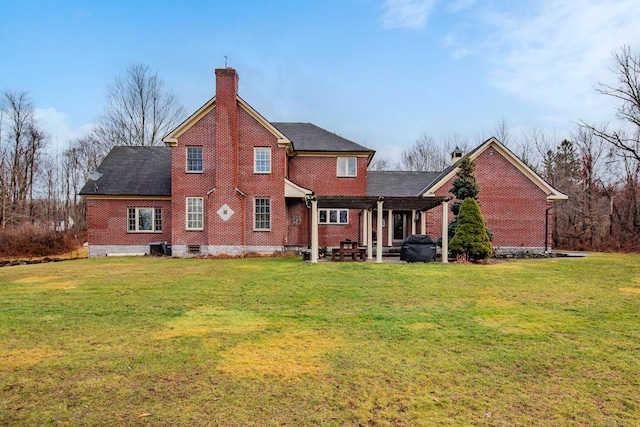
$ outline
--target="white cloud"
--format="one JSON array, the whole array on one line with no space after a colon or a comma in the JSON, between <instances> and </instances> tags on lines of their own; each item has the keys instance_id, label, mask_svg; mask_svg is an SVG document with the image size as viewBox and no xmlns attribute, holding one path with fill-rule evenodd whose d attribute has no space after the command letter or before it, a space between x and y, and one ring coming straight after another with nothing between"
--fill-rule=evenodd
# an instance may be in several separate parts
<instances>
[{"instance_id":1,"label":"white cloud","mask_svg":"<svg viewBox=\"0 0 640 427\"><path fill-rule=\"evenodd\" d=\"M467 56L471 55L472 52L468 49L464 48L458 48L454 50L452 54L454 59L460 59Z\"/></svg>"},{"instance_id":2,"label":"white cloud","mask_svg":"<svg viewBox=\"0 0 640 427\"><path fill-rule=\"evenodd\" d=\"M454 1L450 1L447 5L447 8L450 12L455 13L468 9L474 6L477 2L477 0L452 0Z\"/></svg>"},{"instance_id":3,"label":"white cloud","mask_svg":"<svg viewBox=\"0 0 640 427\"><path fill-rule=\"evenodd\" d=\"M534 14L516 12L488 15L495 31L483 42L490 59L492 68L490 80L493 85L507 92L532 101L557 108L570 109L577 107L582 111L595 111L602 108L603 98L592 89L599 82L613 82L614 78L610 70L612 63L611 53L625 44L632 45L640 40L640 10L636 0L576 0L572 2L561 0L540 0L534 6Z\"/></svg>"},{"instance_id":4,"label":"white cloud","mask_svg":"<svg viewBox=\"0 0 640 427\"><path fill-rule=\"evenodd\" d=\"M50 137L52 151L58 151L67 147L70 141L86 136L95 126L94 124L85 124L74 128L69 124L70 117L66 114L57 110L52 107L47 108L38 108L34 109L34 116L40 125Z\"/></svg>"},{"instance_id":5,"label":"white cloud","mask_svg":"<svg viewBox=\"0 0 640 427\"><path fill-rule=\"evenodd\" d=\"M412 30L420 30L425 28L427 22L435 0L385 0L382 6L384 12L381 19L383 27L388 28L404 28Z\"/></svg>"}]
</instances>

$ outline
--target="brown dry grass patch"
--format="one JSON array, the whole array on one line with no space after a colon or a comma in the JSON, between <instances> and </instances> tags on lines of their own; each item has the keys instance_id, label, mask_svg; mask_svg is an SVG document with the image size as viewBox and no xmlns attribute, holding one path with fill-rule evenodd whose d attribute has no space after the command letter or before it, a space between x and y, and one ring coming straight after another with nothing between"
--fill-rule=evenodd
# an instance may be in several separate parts
<instances>
[{"instance_id":1,"label":"brown dry grass patch","mask_svg":"<svg viewBox=\"0 0 640 427\"><path fill-rule=\"evenodd\" d=\"M323 335L315 331L305 331L287 332L274 335L233 347L222 354L224 361L219 365L218 369L225 373L237 376L246 377L266 376L287 379L298 376L317 373L328 369L324 356L328 352L339 347L339 342L335 339Z\"/></svg>"},{"instance_id":2,"label":"brown dry grass patch","mask_svg":"<svg viewBox=\"0 0 640 427\"><path fill-rule=\"evenodd\" d=\"M215 333L236 334L244 334L266 328L268 323L264 318L247 313L239 311L219 309L208 307L205 307L189 311L172 322L167 323L165 328L154 333L155 338L162 340L181 337L206 335Z\"/></svg>"},{"instance_id":3,"label":"brown dry grass patch","mask_svg":"<svg viewBox=\"0 0 640 427\"><path fill-rule=\"evenodd\" d=\"M487 296L479 299L478 301L480 305L486 307L499 308L512 307L517 306L515 302L495 297L496 296Z\"/></svg>"},{"instance_id":4,"label":"brown dry grass patch","mask_svg":"<svg viewBox=\"0 0 640 427\"><path fill-rule=\"evenodd\" d=\"M59 276L30 276L24 278L13 281L13 283L20 284L43 282L59 279Z\"/></svg>"},{"instance_id":5,"label":"brown dry grass patch","mask_svg":"<svg viewBox=\"0 0 640 427\"><path fill-rule=\"evenodd\" d=\"M25 366L34 365L42 361L55 356L59 354L59 353L47 347L37 347L26 349L20 349L8 350L0 347L0 368L5 369L13 369Z\"/></svg>"},{"instance_id":6,"label":"brown dry grass patch","mask_svg":"<svg viewBox=\"0 0 640 427\"><path fill-rule=\"evenodd\" d=\"M75 281L63 281L61 282L53 282L43 283L40 287L41 289L50 290L68 290L76 288L81 282Z\"/></svg>"},{"instance_id":7,"label":"brown dry grass patch","mask_svg":"<svg viewBox=\"0 0 640 427\"><path fill-rule=\"evenodd\" d=\"M77 281L55 281L61 278L60 276L30 276L24 278L13 281L13 283L18 284L32 284L36 286L36 289L51 290L67 290L75 288L81 283Z\"/></svg>"}]
</instances>

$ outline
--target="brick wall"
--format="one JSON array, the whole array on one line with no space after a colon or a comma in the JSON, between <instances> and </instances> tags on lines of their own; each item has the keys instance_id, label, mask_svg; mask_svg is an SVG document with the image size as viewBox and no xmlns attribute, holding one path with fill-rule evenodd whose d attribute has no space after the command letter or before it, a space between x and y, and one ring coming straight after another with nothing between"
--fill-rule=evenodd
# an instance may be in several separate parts
<instances>
[{"instance_id":1,"label":"brick wall","mask_svg":"<svg viewBox=\"0 0 640 427\"><path fill-rule=\"evenodd\" d=\"M339 196L344 195L365 196L367 189L367 156L357 157L357 177L337 177L337 155L329 156L309 156L305 155L291 158L289 162L289 180L305 188L312 190L317 195L334 195ZM340 241L348 239L355 241L362 241L362 218L358 209L350 209L349 214L349 223L344 225L340 224L320 224L318 230L318 241L320 247L333 247L338 246ZM304 236L305 244L309 242L308 234ZM309 213L307 212L305 217L307 222Z\"/></svg>"},{"instance_id":2,"label":"brick wall","mask_svg":"<svg viewBox=\"0 0 640 427\"><path fill-rule=\"evenodd\" d=\"M245 244L249 246L282 246L286 244L287 228L288 220L284 192L284 178L286 173L287 159L285 148L278 147L277 138L272 134L243 109L239 109L239 135L240 139L238 173L239 178L238 187L246 196L245 200L246 212L244 223ZM270 197L271 203L271 231L254 231L254 197ZM271 148L271 174L254 173L254 150L257 147ZM240 230L233 230L236 236L240 234Z\"/></svg>"},{"instance_id":3,"label":"brick wall","mask_svg":"<svg viewBox=\"0 0 640 427\"><path fill-rule=\"evenodd\" d=\"M357 157L357 177L337 177L337 156L304 156L293 157L289 163L289 179L293 182L305 188L312 190L318 195L344 195L365 196L367 191L367 157Z\"/></svg>"},{"instance_id":4,"label":"brick wall","mask_svg":"<svg viewBox=\"0 0 640 427\"><path fill-rule=\"evenodd\" d=\"M319 224L318 229L318 241L320 247L334 247L339 246L339 242L348 239L355 241L362 241L362 219L361 210L355 209L350 209L348 215L349 224ZM308 209L303 201L293 200L287 200L288 209L287 244L292 245L310 245L310 209Z\"/></svg>"},{"instance_id":5,"label":"brick wall","mask_svg":"<svg viewBox=\"0 0 640 427\"><path fill-rule=\"evenodd\" d=\"M337 224L319 224L318 231L319 247L334 247L339 246L340 241L349 240L360 242L362 241L362 230L360 227L362 220L360 215L361 210L355 209L349 209L349 223L345 225Z\"/></svg>"},{"instance_id":6,"label":"brick wall","mask_svg":"<svg viewBox=\"0 0 640 427\"><path fill-rule=\"evenodd\" d=\"M526 249L533 248L542 249L544 245L545 208L547 207L546 194L518 169L496 150L490 147L476 158L476 168L474 174L480 187L478 200L481 206L481 211L488 226L494 236L492 244L495 248ZM442 220L441 209L437 208L427 212L427 233L435 239L441 236ZM451 196L450 190L455 176L435 193L439 196ZM450 222L454 219L453 214L449 212Z\"/></svg>"},{"instance_id":7,"label":"brick wall","mask_svg":"<svg viewBox=\"0 0 640 427\"><path fill-rule=\"evenodd\" d=\"M171 204L170 200L139 200L117 199L99 199L87 198L87 218L88 240L89 246L124 246L147 245L152 242L158 242L171 241L172 227L171 215L172 216ZM131 233L127 231L128 207L158 207L162 209L162 225L163 229L161 233Z\"/></svg>"},{"instance_id":8,"label":"brick wall","mask_svg":"<svg viewBox=\"0 0 640 427\"><path fill-rule=\"evenodd\" d=\"M287 224L287 245L310 245L310 222L309 215L310 211L302 200L296 199L289 199L286 201L287 207Z\"/></svg>"},{"instance_id":9,"label":"brick wall","mask_svg":"<svg viewBox=\"0 0 640 427\"><path fill-rule=\"evenodd\" d=\"M172 148L172 187L174 219L173 245L204 245L217 252L216 247L232 248L235 252L243 247L259 248L264 247L281 247L287 243L287 213L284 195L284 180L287 165L286 150L277 146L277 138L236 103L238 74L232 69L216 70L216 106L182 135L178 138L178 144ZM186 197L202 197L204 206L203 231L186 231ZM254 201L256 197L271 197L271 229L267 231L254 231ZM185 174L186 148L189 144L203 146L203 174ZM270 174L254 173L254 147L267 147L271 148L272 170ZM224 207L233 214L226 219L217 214Z\"/></svg>"},{"instance_id":10,"label":"brick wall","mask_svg":"<svg viewBox=\"0 0 640 427\"><path fill-rule=\"evenodd\" d=\"M172 201L172 211L173 231L171 239L173 245L207 245L207 236L205 231L186 231L186 197L203 197L205 222L206 228L206 218L209 213L207 202L208 198L207 193L215 188L216 178L215 132L216 126L214 109L207 114L179 137L178 145L171 148ZM186 173L186 156L188 146L203 146L203 173Z\"/></svg>"}]
</instances>

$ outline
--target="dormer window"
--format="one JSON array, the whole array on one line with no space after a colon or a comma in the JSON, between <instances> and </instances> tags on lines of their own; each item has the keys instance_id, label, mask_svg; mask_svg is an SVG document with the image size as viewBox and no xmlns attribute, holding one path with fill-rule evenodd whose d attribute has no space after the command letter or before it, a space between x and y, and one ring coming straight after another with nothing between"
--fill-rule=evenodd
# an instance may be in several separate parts
<instances>
[{"instance_id":1,"label":"dormer window","mask_svg":"<svg viewBox=\"0 0 640 427\"><path fill-rule=\"evenodd\" d=\"M357 177L357 157L337 157L337 177Z\"/></svg>"}]
</instances>

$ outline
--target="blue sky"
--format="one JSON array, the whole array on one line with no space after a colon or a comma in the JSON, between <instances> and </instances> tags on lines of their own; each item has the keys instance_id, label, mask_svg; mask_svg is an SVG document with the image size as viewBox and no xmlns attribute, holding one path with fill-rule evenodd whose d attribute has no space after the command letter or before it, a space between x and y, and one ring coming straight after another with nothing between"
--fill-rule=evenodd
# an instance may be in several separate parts
<instances>
[{"instance_id":1,"label":"blue sky","mask_svg":"<svg viewBox=\"0 0 640 427\"><path fill-rule=\"evenodd\" d=\"M515 133L534 127L568 138L577 121L604 122L613 119L615 104L593 90L597 82L614 83L611 54L625 43L637 52L640 47L640 8L635 0L462 0L188 1L56 1L0 0L0 90L29 91L37 110L37 117L59 147L89 131L103 110L105 89L134 61L152 66L190 114L215 94L214 69L225 67L225 55L240 75L239 95L270 121L310 122L379 151L380 155L394 160L424 132L438 138L455 133L475 144L480 137L490 137L499 120L504 119Z\"/></svg>"}]
</instances>

